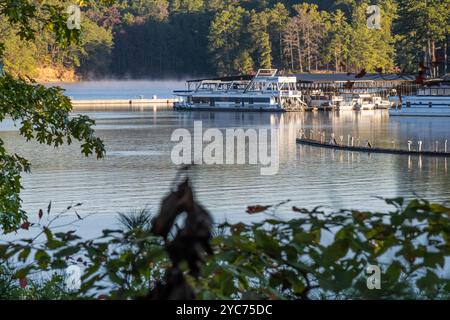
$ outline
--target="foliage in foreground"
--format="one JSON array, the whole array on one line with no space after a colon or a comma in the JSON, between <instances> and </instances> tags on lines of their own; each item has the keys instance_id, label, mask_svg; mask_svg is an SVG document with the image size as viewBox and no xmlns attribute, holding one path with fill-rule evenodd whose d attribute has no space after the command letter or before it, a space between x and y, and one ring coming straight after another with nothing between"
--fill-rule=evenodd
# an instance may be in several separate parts
<instances>
[{"instance_id":1,"label":"foliage in foreground","mask_svg":"<svg viewBox=\"0 0 450 320\"><path fill-rule=\"evenodd\" d=\"M69 98L64 96L61 88L47 88L42 85L35 84L32 80L21 78L15 78L7 73L3 75L0 69L0 122L10 118L19 128L19 133L29 141L34 139L41 144L51 145L57 147L64 143L70 144L74 141L80 142L82 151L86 156L94 153L101 158L105 152L103 142L94 135L93 126L95 122L86 116L71 117L72 106ZM3 36L5 27L10 27L15 30L17 38L26 41L33 42L44 33L50 33L54 38L54 46L62 49L79 42L81 33L76 29L69 29L66 24L68 16L61 4L57 2L47 3L28 1L22 1L0 0L0 17L2 36L0 40L0 68L5 54L5 40ZM18 229L21 225L26 229L29 225L26 214L21 208L20 192L21 188L21 174L29 172L30 168L29 162L19 155L9 153L5 146L4 141L0 138L0 232L10 232Z\"/></svg>"},{"instance_id":2,"label":"foliage in foreground","mask_svg":"<svg viewBox=\"0 0 450 320\"><path fill-rule=\"evenodd\" d=\"M42 85L33 84L21 79L14 79L8 74L0 78L0 123L9 117L19 128L19 133L29 141L34 140L41 144L51 145L57 147L65 143L70 144L74 141L80 142L82 153L87 156L93 153L98 157L102 157L105 151L103 143L99 138L95 137L93 127L95 123L88 117L83 115L71 117L72 106L70 100L62 94L62 89L56 87L46 88ZM16 154L9 154L2 139L0 139L0 230L7 232L15 230L22 224L27 224L27 215L21 208L20 191L22 187L20 182L21 174L30 172L30 164L26 159Z\"/></svg>"},{"instance_id":3,"label":"foliage in foreground","mask_svg":"<svg viewBox=\"0 0 450 320\"><path fill-rule=\"evenodd\" d=\"M450 294L450 279L443 273L450 253L450 207L421 200L414 200L407 204L401 199L386 200L395 209L386 213L343 210L327 214L319 208L312 210L292 208L293 220L285 221L276 218L274 207L250 206L248 212L254 214L269 214L270 218L262 222L251 224L221 224L212 241L214 255L206 257L198 280L188 275L188 266L183 266L186 278L199 299L217 298L222 299L239 298L262 299L304 299L393 298L397 299L414 298L448 298ZM42 240L26 240L0 244L0 262L21 262L23 266L14 273L15 279L22 279L35 272L63 269L72 264L78 264L83 270L81 289L75 294L80 298L95 298L102 295L112 299L133 299L145 297L158 281L163 281L165 269L171 265L165 252L163 240L151 234L148 228L137 228L130 230L104 230L102 236L94 240L81 240L74 232L52 233L46 226L39 226L45 236ZM368 290L366 284L367 276L366 269L368 264L381 266L381 290Z\"/></svg>"},{"instance_id":4,"label":"foliage in foreground","mask_svg":"<svg viewBox=\"0 0 450 320\"><path fill-rule=\"evenodd\" d=\"M18 282L14 279L14 271L6 266L0 266L0 299L17 300L51 300L70 299L71 294L66 287L64 276L60 274L54 274L50 277L45 279L27 281L26 279Z\"/></svg>"}]
</instances>

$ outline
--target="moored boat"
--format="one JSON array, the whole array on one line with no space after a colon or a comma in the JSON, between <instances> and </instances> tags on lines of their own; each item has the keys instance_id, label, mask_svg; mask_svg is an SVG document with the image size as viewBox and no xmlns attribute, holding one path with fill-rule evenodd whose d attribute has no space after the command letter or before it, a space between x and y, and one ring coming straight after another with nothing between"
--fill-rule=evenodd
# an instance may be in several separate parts
<instances>
[{"instance_id":1,"label":"moored boat","mask_svg":"<svg viewBox=\"0 0 450 320\"><path fill-rule=\"evenodd\" d=\"M188 80L188 90L184 91L173 91L176 95L182 98L182 101L174 104L175 110L208 110L259 111L270 111L274 112L295 111L305 110L307 106L303 99L301 91L297 90L297 81L296 77L277 76L277 69L260 69L255 76L241 76L210 79Z\"/></svg>"},{"instance_id":2,"label":"moored boat","mask_svg":"<svg viewBox=\"0 0 450 320\"><path fill-rule=\"evenodd\" d=\"M450 74L440 79L436 79L425 82L425 85L417 90L417 94L408 96L400 97L401 104L399 108L392 109L388 112L392 116L450 116Z\"/></svg>"}]
</instances>

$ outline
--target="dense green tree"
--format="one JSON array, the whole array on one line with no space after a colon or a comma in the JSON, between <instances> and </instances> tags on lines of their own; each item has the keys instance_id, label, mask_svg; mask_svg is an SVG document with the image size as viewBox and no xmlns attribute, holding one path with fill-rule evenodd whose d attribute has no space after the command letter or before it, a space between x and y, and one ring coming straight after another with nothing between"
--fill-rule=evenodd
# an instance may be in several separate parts
<instances>
[{"instance_id":1,"label":"dense green tree","mask_svg":"<svg viewBox=\"0 0 450 320\"><path fill-rule=\"evenodd\" d=\"M70 112L72 108L69 98L63 96L61 88L46 88L41 85L37 85L21 78L17 79L7 73L0 77L0 122L9 117L19 128L19 133L28 140L35 140L40 143L57 147L65 142L69 144L75 141L80 141L82 152L86 155L94 153L100 158L104 153L104 147L102 141L95 137L92 127L94 122L86 116L71 117ZM12 28L23 41L34 41L40 30L51 30L56 41L61 45L66 47L77 41L80 34L77 29L68 29L66 23L68 17L65 13L65 8L55 4L48 4L41 6L36 2L20 2L8 0L0 0L0 15ZM21 188L21 174L30 170L30 165L27 160L16 154L9 154L0 138L0 228L5 232L13 231L20 227L28 228L27 215L21 208L20 192ZM2 60L5 46L1 38L0 43L0 60Z\"/></svg>"},{"instance_id":2,"label":"dense green tree","mask_svg":"<svg viewBox=\"0 0 450 320\"><path fill-rule=\"evenodd\" d=\"M280 69L284 69L283 54L283 45L282 41L283 37L283 33L286 27L287 22L289 18L289 12L286 8L284 4L277 2L275 6L267 11L268 15L269 31L270 38L272 45L272 59L275 65Z\"/></svg>"},{"instance_id":3,"label":"dense green tree","mask_svg":"<svg viewBox=\"0 0 450 320\"><path fill-rule=\"evenodd\" d=\"M433 75L437 75L440 66L441 73L444 73L444 67L446 63L442 56L439 60L436 55L436 51L439 47L444 53L448 51L448 47L450 31L450 0L397 0L398 4L398 18L395 23L395 31L399 36L399 40L396 47L399 55L399 61L404 68L409 71L415 71L419 63L423 63L430 68Z\"/></svg>"},{"instance_id":4,"label":"dense green tree","mask_svg":"<svg viewBox=\"0 0 450 320\"><path fill-rule=\"evenodd\" d=\"M211 24L208 38L209 40L209 49L213 57L213 60L219 74L230 74L235 71L233 65L234 61L239 55L241 51L245 50L246 43L243 39L242 34L244 23L247 17L247 12L241 7L235 7L231 6L219 12L218 12Z\"/></svg>"},{"instance_id":5,"label":"dense green tree","mask_svg":"<svg viewBox=\"0 0 450 320\"><path fill-rule=\"evenodd\" d=\"M83 30L81 34L81 40L80 44L77 48L77 56L79 57L80 63L78 68L80 73L85 78L93 78L109 74L110 73L111 53L113 45L113 40L112 31L98 26L98 25L86 18L83 23Z\"/></svg>"},{"instance_id":6,"label":"dense green tree","mask_svg":"<svg viewBox=\"0 0 450 320\"><path fill-rule=\"evenodd\" d=\"M336 72L341 72L348 71L347 66L351 49L350 42L351 29L346 19L344 14L340 9L331 14L330 20L327 26L328 35L325 48L324 60L333 66Z\"/></svg>"},{"instance_id":7,"label":"dense green tree","mask_svg":"<svg viewBox=\"0 0 450 320\"><path fill-rule=\"evenodd\" d=\"M429 67L431 76L445 72L449 40L450 0L352 0L328 1L310 0L306 1L288 0L118 0L114 4L101 1L88 1L88 6L84 9L86 21L83 38L89 41L62 51L48 30L43 30L37 40L32 43L19 42L14 38L16 31L2 33L6 46L5 67L16 74L37 75L43 65L52 65L62 70L73 69L85 77L87 70L91 70L91 76L101 76L106 72L116 76L151 77L190 75L228 74L237 72L235 65L247 53L251 56L253 68L273 66L279 69L289 69L293 71L330 70L355 72L363 68L370 72L380 68L388 72L395 65L402 65L407 71L414 72L421 61ZM378 5L381 9L381 29L371 29L367 27L367 5ZM100 29L95 29L91 22L98 25Z\"/></svg>"},{"instance_id":8,"label":"dense green tree","mask_svg":"<svg viewBox=\"0 0 450 320\"><path fill-rule=\"evenodd\" d=\"M233 62L233 71L238 73L241 74L252 74L254 70L254 63L252 58L248 50L243 50L245 51L240 52Z\"/></svg>"},{"instance_id":9,"label":"dense green tree","mask_svg":"<svg viewBox=\"0 0 450 320\"><path fill-rule=\"evenodd\" d=\"M272 50L270 38L268 29L269 25L269 16L267 12L262 12L258 13L253 10L250 14L250 21L248 25L248 31L250 35L251 46L254 51L254 61L257 61L257 68L272 68Z\"/></svg>"},{"instance_id":10,"label":"dense green tree","mask_svg":"<svg viewBox=\"0 0 450 320\"><path fill-rule=\"evenodd\" d=\"M207 2L208 1L200 0L171 0L171 11L176 12L181 12L185 13L202 11L205 7L205 2Z\"/></svg>"}]
</instances>

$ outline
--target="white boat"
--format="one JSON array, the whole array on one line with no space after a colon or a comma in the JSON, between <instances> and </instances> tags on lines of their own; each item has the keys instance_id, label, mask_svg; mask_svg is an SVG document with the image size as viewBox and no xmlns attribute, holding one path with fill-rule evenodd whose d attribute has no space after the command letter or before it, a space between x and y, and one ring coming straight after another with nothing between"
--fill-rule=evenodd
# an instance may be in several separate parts
<instances>
[{"instance_id":1,"label":"white boat","mask_svg":"<svg viewBox=\"0 0 450 320\"><path fill-rule=\"evenodd\" d=\"M355 101L354 109L357 110L374 110L376 107L375 97L373 95L369 94L357 94L355 97L356 103Z\"/></svg>"},{"instance_id":2,"label":"white boat","mask_svg":"<svg viewBox=\"0 0 450 320\"><path fill-rule=\"evenodd\" d=\"M342 97L342 101L339 104L339 111L350 111L355 109L355 105L357 101L354 94L350 93L344 93L340 96Z\"/></svg>"},{"instance_id":3,"label":"white boat","mask_svg":"<svg viewBox=\"0 0 450 320\"><path fill-rule=\"evenodd\" d=\"M374 96L373 99L373 100L375 104L375 109L387 109L391 108L392 105L390 101L382 98L383 97L378 96Z\"/></svg>"},{"instance_id":4,"label":"white boat","mask_svg":"<svg viewBox=\"0 0 450 320\"><path fill-rule=\"evenodd\" d=\"M307 104L310 109L319 110L337 110L342 102L344 97L338 95L324 94L321 90L317 90L312 92L307 96L306 100Z\"/></svg>"},{"instance_id":5,"label":"white boat","mask_svg":"<svg viewBox=\"0 0 450 320\"><path fill-rule=\"evenodd\" d=\"M297 90L297 81L296 77L291 77L277 76L277 69L260 69L255 76L251 77L245 76L227 77L211 79L188 80L188 90L184 91L173 91L176 95L182 98L182 101L174 104L174 108L178 110L222 110L245 111L275 111L279 112L288 111L299 111L307 108L302 96L301 91Z\"/></svg>"},{"instance_id":6,"label":"white boat","mask_svg":"<svg viewBox=\"0 0 450 320\"><path fill-rule=\"evenodd\" d=\"M421 88L419 88L416 95L400 97L402 107L389 110L389 114L392 116L450 116L450 74L441 79L437 79L429 81Z\"/></svg>"},{"instance_id":7,"label":"white boat","mask_svg":"<svg viewBox=\"0 0 450 320\"><path fill-rule=\"evenodd\" d=\"M376 108L376 102L378 101L378 97L371 94L359 93L342 93L343 101L340 103L339 110L343 111L348 110L372 110Z\"/></svg>"}]
</instances>

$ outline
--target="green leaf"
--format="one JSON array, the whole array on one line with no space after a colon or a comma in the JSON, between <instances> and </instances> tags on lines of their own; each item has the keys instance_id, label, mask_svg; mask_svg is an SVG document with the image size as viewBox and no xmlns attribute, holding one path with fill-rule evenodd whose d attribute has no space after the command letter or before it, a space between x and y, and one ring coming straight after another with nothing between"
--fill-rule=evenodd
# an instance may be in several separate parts
<instances>
[{"instance_id":1,"label":"green leaf","mask_svg":"<svg viewBox=\"0 0 450 320\"><path fill-rule=\"evenodd\" d=\"M71 256L79 252L81 248L77 246L73 246L71 247L67 247L55 253L55 256L58 257L66 257Z\"/></svg>"},{"instance_id":2,"label":"green leaf","mask_svg":"<svg viewBox=\"0 0 450 320\"><path fill-rule=\"evenodd\" d=\"M48 263L49 265L51 259L48 253L43 250L38 250L35 254L35 260L38 264L41 269L45 269L48 267Z\"/></svg>"},{"instance_id":3,"label":"green leaf","mask_svg":"<svg viewBox=\"0 0 450 320\"><path fill-rule=\"evenodd\" d=\"M386 273L386 275L388 278L390 282L397 282L401 274L402 270L402 266L400 262L396 260L391 263L391 265L387 268Z\"/></svg>"}]
</instances>

